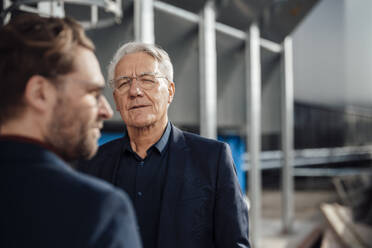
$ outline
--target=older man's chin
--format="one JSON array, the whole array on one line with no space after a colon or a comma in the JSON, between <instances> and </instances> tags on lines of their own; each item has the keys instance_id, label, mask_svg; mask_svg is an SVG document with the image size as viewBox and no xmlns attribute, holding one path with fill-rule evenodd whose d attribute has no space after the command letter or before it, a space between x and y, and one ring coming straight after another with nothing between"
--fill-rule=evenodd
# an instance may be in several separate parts
<instances>
[{"instance_id":1,"label":"older man's chin","mask_svg":"<svg viewBox=\"0 0 372 248\"><path fill-rule=\"evenodd\" d=\"M126 124L127 128L138 128L136 129L148 128L152 126L158 121L154 115L148 115L145 117L138 118L134 119L131 119L123 122Z\"/></svg>"}]
</instances>

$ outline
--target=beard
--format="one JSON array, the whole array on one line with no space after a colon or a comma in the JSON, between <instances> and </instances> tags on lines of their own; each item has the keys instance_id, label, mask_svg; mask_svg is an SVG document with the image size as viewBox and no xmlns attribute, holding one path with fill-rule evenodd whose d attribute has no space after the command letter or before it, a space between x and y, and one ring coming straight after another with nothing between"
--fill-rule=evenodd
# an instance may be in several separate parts
<instances>
[{"instance_id":1,"label":"beard","mask_svg":"<svg viewBox=\"0 0 372 248\"><path fill-rule=\"evenodd\" d=\"M58 99L57 104L55 105L52 118L48 127L48 136L46 139L47 143L53 147L60 157L67 161L72 161L80 159L89 159L93 157L98 149L97 140L99 136L92 133L94 131L92 126L99 121L90 122L88 116L84 116L84 110L71 107L70 108L68 103L62 99Z\"/></svg>"}]
</instances>

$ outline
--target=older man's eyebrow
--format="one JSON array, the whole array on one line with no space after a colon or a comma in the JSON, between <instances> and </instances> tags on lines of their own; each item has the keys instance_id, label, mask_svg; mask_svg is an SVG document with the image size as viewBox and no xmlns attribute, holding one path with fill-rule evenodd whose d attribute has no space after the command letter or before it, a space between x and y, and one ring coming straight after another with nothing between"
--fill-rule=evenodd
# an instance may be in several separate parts
<instances>
[{"instance_id":1,"label":"older man's eyebrow","mask_svg":"<svg viewBox=\"0 0 372 248\"><path fill-rule=\"evenodd\" d=\"M139 76L149 75L153 75L152 76L157 74L154 72L142 72L144 73L140 73Z\"/></svg>"}]
</instances>

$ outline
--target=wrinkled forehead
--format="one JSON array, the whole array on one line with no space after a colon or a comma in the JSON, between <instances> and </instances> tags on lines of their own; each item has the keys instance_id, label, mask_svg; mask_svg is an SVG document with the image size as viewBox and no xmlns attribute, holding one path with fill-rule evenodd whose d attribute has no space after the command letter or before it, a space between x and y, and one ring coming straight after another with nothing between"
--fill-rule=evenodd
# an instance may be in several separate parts
<instances>
[{"instance_id":1,"label":"wrinkled forehead","mask_svg":"<svg viewBox=\"0 0 372 248\"><path fill-rule=\"evenodd\" d=\"M115 76L122 76L126 75L130 76L135 75L140 75L146 73L154 74L159 73L159 64L157 60L155 58L148 54L144 52L135 52L137 53L132 53L124 55L117 64L115 68Z\"/></svg>"}]
</instances>

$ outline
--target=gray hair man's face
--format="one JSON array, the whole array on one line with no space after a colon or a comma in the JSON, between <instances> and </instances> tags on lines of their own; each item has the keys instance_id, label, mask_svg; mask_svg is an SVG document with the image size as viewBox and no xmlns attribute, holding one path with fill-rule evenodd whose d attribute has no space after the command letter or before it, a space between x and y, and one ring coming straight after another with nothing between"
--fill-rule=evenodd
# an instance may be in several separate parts
<instances>
[{"instance_id":1,"label":"gray hair man's face","mask_svg":"<svg viewBox=\"0 0 372 248\"><path fill-rule=\"evenodd\" d=\"M114 79L125 78L131 78L133 79L130 85L121 85L126 90L121 90L120 85L115 84L114 97L117 109L120 113L123 120L126 124L128 128L143 128L154 125L165 125L168 120L167 111L169 104L172 102L174 93L174 83L167 80L159 69L159 64L153 57L146 53L142 52L127 54L120 60L115 69ZM143 87L143 83L138 81L139 77L146 74L156 75L153 87Z\"/></svg>"}]
</instances>

